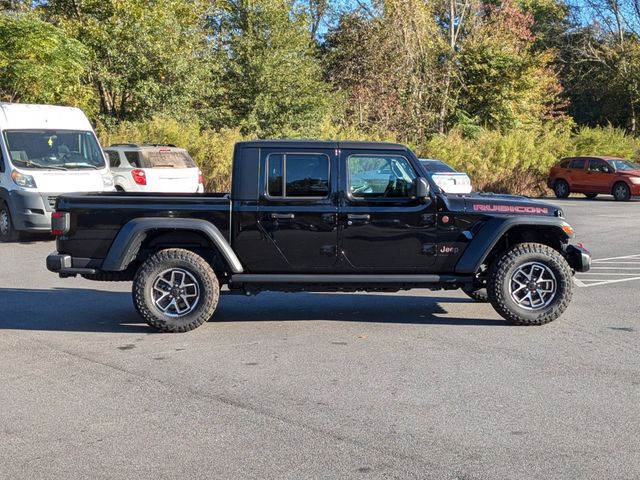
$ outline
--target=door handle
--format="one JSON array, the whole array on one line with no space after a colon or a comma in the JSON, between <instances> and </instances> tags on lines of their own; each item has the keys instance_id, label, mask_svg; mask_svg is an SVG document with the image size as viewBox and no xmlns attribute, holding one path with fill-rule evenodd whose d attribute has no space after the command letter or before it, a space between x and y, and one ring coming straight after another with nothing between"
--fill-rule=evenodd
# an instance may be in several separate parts
<instances>
[{"instance_id":1,"label":"door handle","mask_svg":"<svg viewBox=\"0 0 640 480\"><path fill-rule=\"evenodd\" d=\"M357 222L367 222L371 219L369 214L348 214L347 217L347 225L353 225L354 221Z\"/></svg>"},{"instance_id":2,"label":"door handle","mask_svg":"<svg viewBox=\"0 0 640 480\"><path fill-rule=\"evenodd\" d=\"M348 220L368 220L370 219L370 215L368 214L348 214L347 217Z\"/></svg>"},{"instance_id":3,"label":"door handle","mask_svg":"<svg viewBox=\"0 0 640 480\"><path fill-rule=\"evenodd\" d=\"M291 213L272 213L271 216L272 219L293 219L295 218L295 214Z\"/></svg>"}]
</instances>

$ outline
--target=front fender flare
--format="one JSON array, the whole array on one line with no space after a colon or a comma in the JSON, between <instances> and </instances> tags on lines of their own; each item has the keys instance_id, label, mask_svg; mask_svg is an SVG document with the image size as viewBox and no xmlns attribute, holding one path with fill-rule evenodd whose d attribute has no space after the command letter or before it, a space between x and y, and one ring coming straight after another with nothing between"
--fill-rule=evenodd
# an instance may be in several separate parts
<instances>
[{"instance_id":1,"label":"front fender flare","mask_svg":"<svg viewBox=\"0 0 640 480\"><path fill-rule=\"evenodd\" d=\"M207 237L217 248L233 274L242 273L243 269L242 264L225 238L218 229L212 224L203 220L183 218L139 218L127 222L120 230L116 236L102 265L102 271L124 271L135 258L142 244L149 232L159 230L182 230L201 233Z\"/></svg>"},{"instance_id":2,"label":"front fender flare","mask_svg":"<svg viewBox=\"0 0 640 480\"><path fill-rule=\"evenodd\" d=\"M529 217L508 217L506 218L494 217L488 220L475 236L456 265L455 272L462 274L475 274L499 240L510 230L516 227L522 226L541 227L549 227L557 229L559 236L564 243L574 236L567 233L561 228L567 224L562 218L556 217L531 216Z\"/></svg>"}]
</instances>

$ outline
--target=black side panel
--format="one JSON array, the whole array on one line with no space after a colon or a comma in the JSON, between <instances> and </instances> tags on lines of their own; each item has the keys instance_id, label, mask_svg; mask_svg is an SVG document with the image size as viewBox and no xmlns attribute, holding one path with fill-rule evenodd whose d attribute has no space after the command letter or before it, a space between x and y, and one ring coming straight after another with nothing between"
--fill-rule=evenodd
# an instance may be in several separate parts
<instances>
[{"instance_id":1,"label":"black side panel","mask_svg":"<svg viewBox=\"0 0 640 480\"><path fill-rule=\"evenodd\" d=\"M456 265L455 272L459 274L472 274L476 272L492 249L506 232L512 228L519 226L528 226L533 229L540 227L552 227L557 228L559 236L566 242L570 237L562 230L562 225L566 223L562 219L554 217L530 216L532 217L494 217L488 220L473 239Z\"/></svg>"},{"instance_id":2,"label":"black side panel","mask_svg":"<svg viewBox=\"0 0 640 480\"><path fill-rule=\"evenodd\" d=\"M183 230L200 232L206 235L218 249L226 261L233 273L241 273L243 270L240 262L222 234L215 226L202 220L179 218L139 218L131 221L124 225L116 237L102 266L103 271L124 271L135 257L148 232L160 230Z\"/></svg>"},{"instance_id":3,"label":"black side panel","mask_svg":"<svg viewBox=\"0 0 640 480\"><path fill-rule=\"evenodd\" d=\"M235 201L257 201L259 197L260 161L260 149L256 148L236 145L234 152L234 157L232 181L232 193L231 198Z\"/></svg>"}]
</instances>

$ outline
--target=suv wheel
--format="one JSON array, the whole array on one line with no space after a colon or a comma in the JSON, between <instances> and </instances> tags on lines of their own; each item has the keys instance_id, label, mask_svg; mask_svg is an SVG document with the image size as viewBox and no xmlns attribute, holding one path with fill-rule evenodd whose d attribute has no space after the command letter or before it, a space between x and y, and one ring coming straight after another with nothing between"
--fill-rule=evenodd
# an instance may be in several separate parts
<instances>
[{"instance_id":1,"label":"suv wheel","mask_svg":"<svg viewBox=\"0 0 640 480\"><path fill-rule=\"evenodd\" d=\"M144 262L136 274L133 283L133 298L136 309L148 324L164 332L186 332L194 329L210 319L217 307L219 296L219 283L211 266L200 256L190 251L182 249L166 249L155 253Z\"/></svg>"},{"instance_id":2,"label":"suv wheel","mask_svg":"<svg viewBox=\"0 0 640 480\"><path fill-rule=\"evenodd\" d=\"M617 201L628 201L631 196L629 187L623 182L619 182L614 185L612 192L613 197Z\"/></svg>"},{"instance_id":3,"label":"suv wheel","mask_svg":"<svg viewBox=\"0 0 640 480\"><path fill-rule=\"evenodd\" d=\"M492 270L487 289L490 302L496 311L510 323L521 325L540 325L548 323L559 317L566 309L571 299L573 286L571 269L564 258L555 250L549 246L535 243L523 243L515 246L506 252L497 262Z\"/></svg>"},{"instance_id":4,"label":"suv wheel","mask_svg":"<svg viewBox=\"0 0 640 480\"><path fill-rule=\"evenodd\" d=\"M568 197L570 193L570 189L568 183L564 180L557 180L554 184L554 192L556 197L559 198L566 198Z\"/></svg>"},{"instance_id":5,"label":"suv wheel","mask_svg":"<svg viewBox=\"0 0 640 480\"><path fill-rule=\"evenodd\" d=\"M462 288L463 292L468 296L477 302L481 303L485 303L489 301L488 298L487 288L482 288L474 289Z\"/></svg>"},{"instance_id":6,"label":"suv wheel","mask_svg":"<svg viewBox=\"0 0 640 480\"><path fill-rule=\"evenodd\" d=\"M0 203L0 241L5 242L13 242L19 240L19 233L14 229L9 208L6 203Z\"/></svg>"}]
</instances>

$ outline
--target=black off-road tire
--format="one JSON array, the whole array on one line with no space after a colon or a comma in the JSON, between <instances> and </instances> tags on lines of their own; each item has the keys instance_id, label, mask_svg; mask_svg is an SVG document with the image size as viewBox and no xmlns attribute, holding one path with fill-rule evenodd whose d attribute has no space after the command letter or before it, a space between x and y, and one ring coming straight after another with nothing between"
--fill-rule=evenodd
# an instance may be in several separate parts
<instances>
[{"instance_id":1,"label":"black off-road tire","mask_svg":"<svg viewBox=\"0 0 640 480\"><path fill-rule=\"evenodd\" d=\"M211 266L200 256L193 252L183 249L166 249L158 252L147 259L140 267L134 278L132 291L134 304L138 312L149 325L161 331L170 333L185 332L195 329L211 318L216 309L219 298L219 282ZM199 296L193 310L181 316L171 316L162 311L155 303L153 297L153 285L162 272L173 269L179 269L188 272L195 280L199 288Z\"/></svg>"},{"instance_id":2,"label":"black off-road tire","mask_svg":"<svg viewBox=\"0 0 640 480\"><path fill-rule=\"evenodd\" d=\"M497 312L511 324L522 325L542 325L559 318L569 305L573 292L573 282L571 268L561 254L554 249L546 245L534 243L525 243L516 245L506 252L493 266L487 286L489 301ZM550 304L537 310L528 310L523 308L514 301L510 293L509 288L512 276L518 268L529 262L535 262L543 264L552 271L556 279L556 289Z\"/></svg>"},{"instance_id":3,"label":"black off-road tire","mask_svg":"<svg viewBox=\"0 0 640 480\"><path fill-rule=\"evenodd\" d=\"M557 198L565 198L569 197L570 193L570 189L568 183L564 180L560 179L556 180L553 186L554 193Z\"/></svg>"},{"instance_id":4,"label":"black off-road tire","mask_svg":"<svg viewBox=\"0 0 640 480\"><path fill-rule=\"evenodd\" d=\"M627 201L631 198L631 193L629 188L627 184L623 182L617 182L612 189L612 195L616 201Z\"/></svg>"},{"instance_id":5,"label":"black off-road tire","mask_svg":"<svg viewBox=\"0 0 640 480\"><path fill-rule=\"evenodd\" d=\"M3 202L0 202L0 242L17 242L20 238L20 233L16 230L15 230L11 216L10 210L7 204Z\"/></svg>"},{"instance_id":6,"label":"black off-road tire","mask_svg":"<svg viewBox=\"0 0 640 480\"><path fill-rule=\"evenodd\" d=\"M465 294L477 302L482 303L486 303L489 301L488 297L487 288L480 288L475 290L469 289L462 289Z\"/></svg>"},{"instance_id":7,"label":"black off-road tire","mask_svg":"<svg viewBox=\"0 0 640 480\"><path fill-rule=\"evenodd\" d=\"M597 197L599 195L596 193L586 193L584 194L587 199L593 199Z\"/></svg>"}]
</instances>

